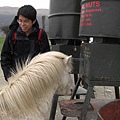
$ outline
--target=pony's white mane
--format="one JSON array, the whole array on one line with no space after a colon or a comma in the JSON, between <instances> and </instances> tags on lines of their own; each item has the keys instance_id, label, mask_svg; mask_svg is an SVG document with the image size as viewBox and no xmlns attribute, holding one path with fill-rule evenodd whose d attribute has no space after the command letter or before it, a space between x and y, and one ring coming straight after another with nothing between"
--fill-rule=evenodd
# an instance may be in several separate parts
<instances>
[{"instance_id":1,"label":"pony's white mane","mask_svg":"<svg viewBox=\"0 0 120 120\"><path fill-rule=\"evenodd\" d=\"M53 52L49 52L39 55L38 55L35 57L26 65L22 68L22 70L20 66L17 67L17 72L15 75L13 72L13 76L10 79L10 83L0 90L0 108L2 112L7 114L8 115L15 115L13 116L23 113L21 112L26 113L34 111L34 112L38 112L38 103L40 107L41 106L40 110L41 108L43 112L44 111L46 104L45 105L41 105L45 102L50 102L49 100L52 99L52 94L56 92L55 90L60 86L63 73L66 68L65 61L66 63L65 58L67 57L69 57L64 54L59 52L57 52L51 51ZM72 66L70 61L67 67L69 68L68 71L72 69ZM46 100L46 101L43 100L47 99Z\"/></svg>"}]
</instances>

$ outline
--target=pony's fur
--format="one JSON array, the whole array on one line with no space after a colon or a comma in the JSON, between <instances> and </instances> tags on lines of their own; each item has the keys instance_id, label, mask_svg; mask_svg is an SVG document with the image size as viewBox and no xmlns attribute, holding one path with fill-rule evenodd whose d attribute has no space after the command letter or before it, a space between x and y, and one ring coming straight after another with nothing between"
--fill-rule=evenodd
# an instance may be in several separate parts
<instances>
[{"instance_id":1,"label":"pony's fur","mask_svg":"<svg viewBox=\"0 0 120 120\"><path fill-rule=\"evenodd\" d=\"M50 104L52 100L54 94L61 94L65 95L71 94L71 91L70 91L73 86L72 78L71 77L69 73L70 73L72 69L72 65L70 60L68 56L60 52L51 51L40 55L40 54L35 57L27 64L22 68L18 65L17 68L17 73L12 75L12 76L8 85L4 86L5 87L1 89L0 94L0 104L1 112L5 115L6 113L7 117L9 115L15 117L17 117L23 114L27 116L29 114L35 113L40 115L40 116L39 120L44 120L46 115L46 113L51 104Z\"/></svg>"}]
</instances>

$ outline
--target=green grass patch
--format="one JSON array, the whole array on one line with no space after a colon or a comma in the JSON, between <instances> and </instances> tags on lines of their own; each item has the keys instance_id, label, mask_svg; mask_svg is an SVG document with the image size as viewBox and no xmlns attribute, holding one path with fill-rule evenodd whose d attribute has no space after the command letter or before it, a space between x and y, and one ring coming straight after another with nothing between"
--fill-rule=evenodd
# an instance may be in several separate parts
<instances>
[{"instance_id":1,"label":"green grass patch","mask_svg":"<svg viewBox=\"0 0 120 120\"><path fill-rule=\"evenodd\" d=\"M6 37L0 37L0 52L1 52L3 45L5 38Z\"/></svg>"}]
</instances>

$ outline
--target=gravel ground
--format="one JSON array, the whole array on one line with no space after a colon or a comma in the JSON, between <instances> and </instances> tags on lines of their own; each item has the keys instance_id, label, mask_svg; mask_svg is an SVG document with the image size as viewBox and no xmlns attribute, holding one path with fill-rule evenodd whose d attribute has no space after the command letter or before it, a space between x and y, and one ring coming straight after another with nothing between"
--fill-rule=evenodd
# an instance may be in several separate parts
<instances>
[{"instance_id":1,"label":"gravel ground","mask_svg":"<svg viewBox=\"0 0 120 120\"><path fill-rule=\"evenodd\" d=\"M96 86L98 87L94 87L95 93L95 97L99 99L99 98L102 99L106 98L113 99L115 98L114 89L114 87L102 86ZM4 79L3 74L1 68L0 69L0 87L6 85L7 83ZM57 107L56 116L55 120L61 120L62 118L62 116L60 111L59 104ZM59 100L68 99L69 101L69 97L64 97L66 96L62 97L59 97ZM70 118L68 116L66 120L79 120L76 118ZM2 120L1 117L0 120ZM5 118L4 120L6 120Z\"/></svg>"}]
</instances>

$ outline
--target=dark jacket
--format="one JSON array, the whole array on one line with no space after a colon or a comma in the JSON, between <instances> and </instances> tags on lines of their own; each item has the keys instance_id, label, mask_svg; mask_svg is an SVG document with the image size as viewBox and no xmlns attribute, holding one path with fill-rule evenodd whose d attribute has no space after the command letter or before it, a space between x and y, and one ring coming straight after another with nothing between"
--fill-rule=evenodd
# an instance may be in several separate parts
<instances>
[{"instance_id":1,"label":"dark jacket","mask_svg":"<svg viewBox=\"0 0 120 120\"><path fill-rule=\"evenodd\" d=\"M24 63L28 57L31 59L36 55L40 53L44 53L45 52L50 51L50 48L47 36L45 31L43 30L40 41L42 41L42 44L38 44L38 38L39 26L37 21L33 27L33 31L27 37L26 35L21 29L19 26L19 24L17 22L17 17L15 17L15 18L11 24L9 28L10 28L10 32L7 35L2 49L1 56L1 65L4 75L5 79L9 78L11 75L11 70L17 71L16 70L16 64L17 62L22 65L22 63ZM17 36L16 38L16 42L14 44L14 32L16 32Z\"/></svg>"}]
</instances>

